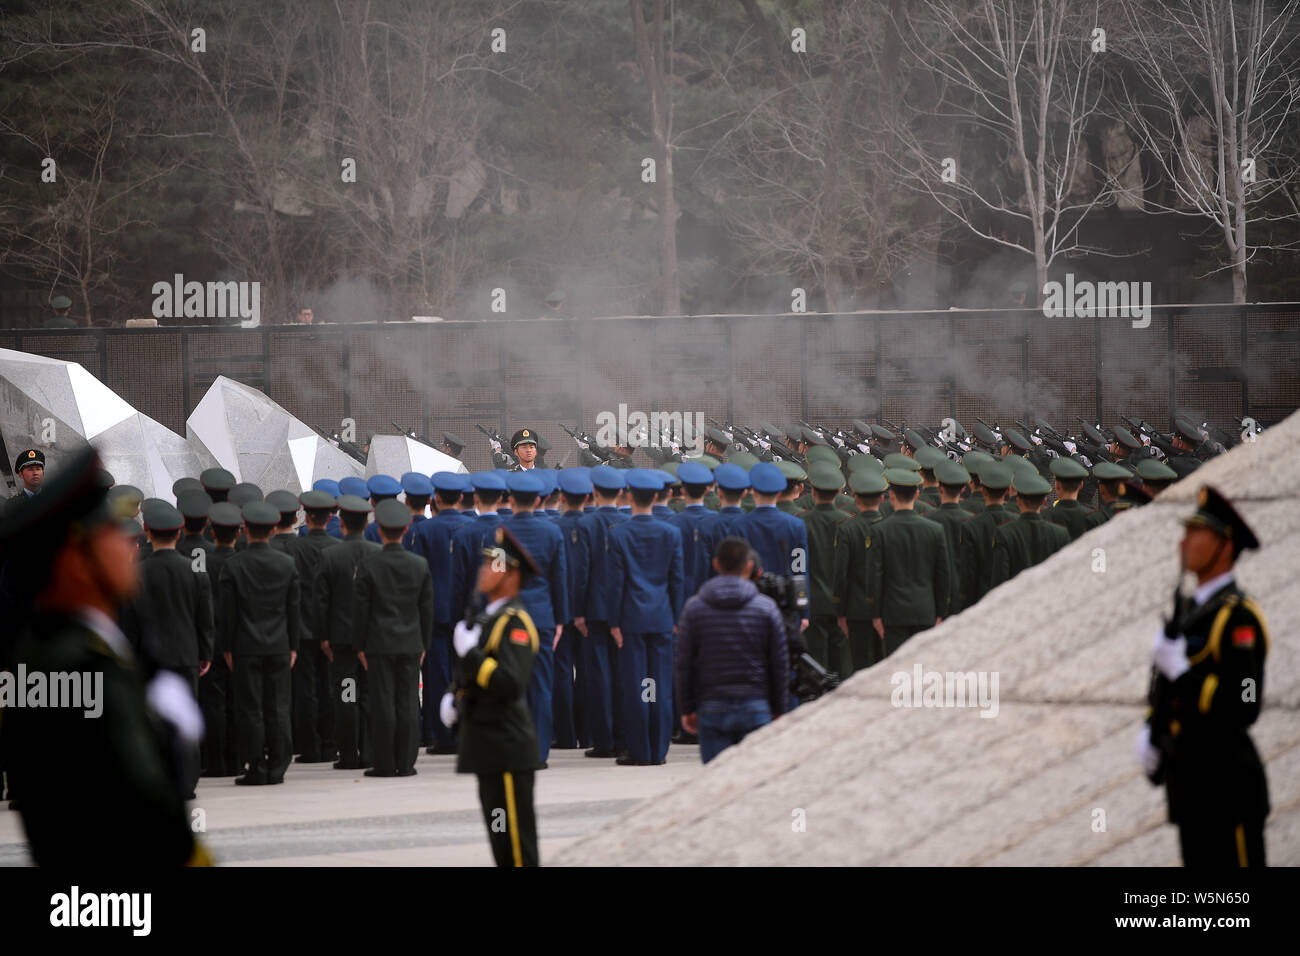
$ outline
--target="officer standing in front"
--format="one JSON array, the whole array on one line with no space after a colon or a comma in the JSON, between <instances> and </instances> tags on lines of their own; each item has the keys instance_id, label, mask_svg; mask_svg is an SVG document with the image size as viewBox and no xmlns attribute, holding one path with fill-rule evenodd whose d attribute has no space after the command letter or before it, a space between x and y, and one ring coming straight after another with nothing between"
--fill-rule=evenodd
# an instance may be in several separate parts
<instances>
[{"instance_id":1,"label":"officer standing in front","mask_svg":"<svg viewBox=\"0 0 1300 956\"><path fill-rule=\"evenodd\" d=\"M532 430L525 427L515 432L511 440L512 452L516 459L516 464L508 470L514 472L532 470L536 467L536 462L538 451L538 443L536 433Z\"/></svg>"}]
</instances>

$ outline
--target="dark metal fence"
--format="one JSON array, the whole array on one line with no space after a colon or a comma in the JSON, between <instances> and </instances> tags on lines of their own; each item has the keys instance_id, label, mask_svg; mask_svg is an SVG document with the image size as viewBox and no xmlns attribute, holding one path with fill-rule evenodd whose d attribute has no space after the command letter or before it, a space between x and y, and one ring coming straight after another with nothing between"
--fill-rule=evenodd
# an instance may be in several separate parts
<instances>
[{"instance_id":1,"label":"dark metal fence","mask_svg":"<svg viewBox=\"0 0 1300 956\"><path fill-rule=\"evenodd\" d=\"M719 419L842 422L852 417L935 424L950 415L963 424L1042 415L1059 428L1073 427L1076 416L1113 425L1122 413L1168 427L1175 411L1196 413L1227 427L1249 415L1266 425L1300 407L1300 304L1154 308L1146 328L1135 328L1129 319L1047 319L1034 310L521 321L274 326L256 329L204 327L0 331L0 346L80 363L136 408L183 435L186 418L218 374L258 387L295 416L326 433L353 418L360 441L370 432L393 433L392 420L437 438L446 429L470 442L466 461L471 468L488 467L488 455L475 421L508 433L525 424L552 439L557 463L572 446L557 423L593 428L599 411L696 412Z\"/></svg>"}]
</instances>

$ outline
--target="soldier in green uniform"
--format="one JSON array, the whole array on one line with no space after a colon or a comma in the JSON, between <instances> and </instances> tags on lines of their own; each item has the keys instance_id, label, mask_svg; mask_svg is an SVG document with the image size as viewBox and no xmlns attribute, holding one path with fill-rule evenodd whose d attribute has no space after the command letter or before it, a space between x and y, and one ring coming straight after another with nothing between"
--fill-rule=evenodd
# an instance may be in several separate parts
<instances>
[{"instance_id":1,"label":"soldier in green uniform","mask_svg":"<svg viewBox=\"0 0 1300 956\"><path fill-rule=\"evenodd\" d=\"M333 767L340 770L355 770L370 766L369 743L366 732L367 682L354 645L353 612L354 580L358 566L365 557L380 550L381 546L364 539L364 531L372 507L366 499L346 493L338 498L340 525L344 535L340 546L322 552L314 584L314 621L311 632L321 641L321 651L329 662L330 687L329 700L334 710L334 728L340 757Z\"/></svg>"},{"instance_id":2,"label":"soldier in green uniform","mask_svg":"<svg viewBox=\"0 0 1300 956\"><path fill-rule=\"evenodd\" d=\"M485 548L476 586L489 603L473 621L460 621L452 640L457 656L455 690L445 694L439 709L447 727L460 723L457 772L476 774L482 811L494 857L499 866L536 866L539 862L533 792L538 743L525 696L539 646L539 635L518 594L539 567L507 527L497 526L494 547Z\"/></svg>"},{"instance_id":3,"label":"soldier in green uniform","mask_svg":"<svg viewBox=\"0 0 1300 956\"><path fill-rule=\"evenodd\" d=\"M951 592L951 562L943 529L933 522L924 520L914 509L921 484L919 471L889 468L884 473L894 504L894 511L871 530L867 562L867 601L878 611L872 625L883 640L885 658L913 635L936 625L948 614L948 603Z\"/></svg>"},{"instance_id":4,"label":"soldier in green uniform","mask_svg":"<svg viewBox=\"0 0 1300 956\"><path fill-rule=\"evenodd\" d=\"M294 530L300 505L297 496L285 489L278 489L266 495L266 502L276 508L281 516L274 533L268 543L275 550L285 553L290 553L290 542L298 537Z\"/></svg>"},{"instance_id":5,"label":"soldier in green uniform","mask_svg":"<svg viewBox=\"0 0 1300 956\"><path fill-rule=\"evenodd\" d=\"M366 670L370 698L367 712L374 766L364 772L367 777L413 776L419 747L419 674L433 629L433 586L427 560L401 546L402 537L412 517L407 506L392 499L379 502L375 512L382 542L382 550L363 555L355 575L352 622L358 659Z\"/></svg>"},{"instance_id":6,"label":"soldier in green uniform","mask_svg":"<svg viewBox=\"0 0 1300 956\"><path fill-rule=\"evenodd\" d=\"M288 536L283 549L294 559L300 582L302 634L292 677L293 719L294 737L299 763L333 762L336 758L336 745L334 737L334 717L328 673L329 663L321 648L322 637L316 632L316 578L324 553L342 543L325 529L335 509L335 498L326 492L313 490L303 493L294 500L292 507L286 498L275 504L281 512L281 529L287 513L291 521L300 504L305 510L308 534Z\"/></svg>"},{"instance_id":7,"label":"soldier in green uniform","mask_svg":"<svg viewBox=\"0 0 1300 956\"><path fill-rule=\"evenodd\" d=\"M792 515L797 515L802 511L812 506L812 502L809 498L804 506L797 503L804 499L804 484L808 478L807 472L799 465L791 461L775 462L787 481L787 491L777 500L776 507L780 510Z\"/></svg>"},{"instance_id":8,"label":"soldier in green uniform","mask_svg":"<svg viewBox=\"0 0 1300 956\"><path fill-rule=\"evenodd\" d=\"M913 460L919 464L922 483L915 510L920 514L924 514L934 509L938 509L942 502L938 481L935 474L935 468L941 463L949 460L945 454L932 446L922 445L913 452Z\"/></svg>"},{"instance_id":9,"label":"soldier in green uniform","mask_svg":"<svg viewBox=\"0 0 1300 956\"><path fill-rule=\"evenodd\" d=\"M975 604L993 587L993 544L997 528L1014 520L1015 516L1004 508L1004 501L1012 480L1012 470L1006 463L990 459L978 472L985 505L983 510L962 524L957 562L960 574L959 603L962 610Z\"/></svg>"},{"instance_id":10,"label":"soldier in green uniform","mask_svg":"<svg viewBox=\"0 0 1300 956\"><path fill-rule=\"evenodd\" d=\"M1046 480L1036 474L1019 476L1013 479L1020 511L1019 517L996 530L993 542L993 566L991 587L995 587L1028 568L1038 564L1069 543L1069 534L1064 527L1046 521L1040 513L1050 488Z\"/></svg>"},{"instance_id":11,"label":"soldier in green uniform","mask_svg":"<svg viewBox=\"0 0 1300 956\"><path fill-rule=\"evenodd\" d=\"M849 476L849 485L854 494L858 515L840 521L836 526L834 586L833 597L840 629L848 636L853 671L869 667L881 659L883 644L872 623L880 614L867 600L867 562L871 529L884 518L879 509L881 500L888 487L882 473L867 467L859 467Z\"/></svg>"},{"instance_id":12,"label":"soldier in green uniform","mask_svg":"<svg viewBox=\"0 0 1300 956\"><path fill-rule=\"evenodd\" d=\"M1184 866L1221 868L1265 865L1264 822L1270 810L1266 773L1248 731L1259 715L1263 696L1265 659L1269 649L1269 633L1261 610L1236 585L1233 565L1243 550L1260 547L1257 537L1229 501L1211 486L1200 488L1197 511L1188 518L1180 549L1182 569L1195 575L1198 587L1189 599L1175 589L1172 616L1155 635L1148 716L1138 739L1139 757L1152 784L1166 784L1169 820L1178 826Z\"/></svg>"},{"instance_id":13,"label":"soldier in green uniform","mask_svg":"<svg viewBox=\"0 0 1300 956\"><path fill-rule=\"evenodd\" d=\"M951 590L948 603L950 616L962 610L961 602L960 547L962 525L973 516L958 503L962 491L969 485L970 475L963 466L945 458L933 468L940 496L939 506L926 513L924 517L939 524L944 530L951 570L949 580Z\"/></svg>"},{"instance_id":14,"label":"soldier in green uniform","mask_svg":"<svg viewBox=\"0 0 1300 956\"><path fill-rule=\"evenodd\" d=\"M69 314L72 303L70 298L65 295L57 295L51 301L51 305L54 311L54 315L43 322L43 329L68 329L81 327L79 323L72 319Z\"/></svg>"},{"instance_id":15,"label":"soldier in green uniform","mask_svg":"<svg viewBox=\"0 0 1300 956\"><path fill-rule=\"evenodd\" d=\"M1052 507L1043 513L1045 520L1065 528L1071 542L1091 527L1090 520L1091 511L1077 500L1088 471L1083 465L1071 458L1059 457L1051 460L1050 468L1054 478L1056 501Z\"/></svg>"},{"instance_id":16,"label":"soldier in green uniform","mask_svg":"<svg viewBox=\"0 0 1300 956\"><path fill-rule=\"evenodd\" d=\"M0 527L0 559L21 560L22 582L34 598L32 612L21 622L5 621L18 632L14 661L30 672L88 674L96 701L82 700L82 706L7 708L3 727L8 772L18 791L26 842L36 865L70 871L92 860L125 862L143 868L209 863L210 858L194 837L182 794L171 769L133 650L116 622L118 608L135 593L140 577L132 540L108 506L96 452L90 447L69 455L60 471L33 500L11 510ZM88 799L101 825L86 825Z\"/></svg>"},{"instance_id":17,"label":"soldier in green uniform","mask_svg":"<svg viewBox=\"0 0 1300 956\"><path fill-rule=\"evenodd\" d=\"M214 544L204 533L208 525L208 518L213 502L206 493L200 489L184 491L177 496L177 507L184 519L184 527L182 535L176 544L176 551L190 560L200 560L204 566L199 570L207 571L206 564L214 549Z\"/></svg>"},{"instance_id":18,"label":"soldier in green uniform","mask_svg":"<svg viewBox=\"0 0 1300 956\"><path fill-rule=\"evenodd\" d=\"M1137 476L1142 479L1143 486L1152 498L1156 497L1170 485L1179 480L1179 475L1169 466L1153 458L1145 458L1138 462L1136 470Z\"/></svg>"},{"instance_id":19,"label":"soldier in green uniform","mask_svg":"<svg viewBox=\"0 0 1300 956\"><path fill-rule=\"evenodd\" d=\"M1093 468L1092 475L1097 481L1097 490L1099 501L1099 507L1087 516L1089 530L1107 521L1127 504L1121 505L1120 492L1121 483L1132 477L1132 473L1124 466L1111 462L1100 462Z\"/></svg>"},{"instance_id":20,"label":"soldier in green uniform","mask_svg":"<svg viewBox=\"0 0 1300 956\"><path fill-rule=\"evenodd\" d=\"M1166 464L1176 475L1178 479L1185 477L1199 467L1201 460L1197 455L1197 449L1203 446L1207 438L1206 434L1192 421L1181 416L1175 419L1175 429L1172 439L1173 454L1170 454Z\"/></svg>"},{"instance_id":21,"label":"soldier in green uniform","mask_svg":"<svg viewBox=\"0 0 1300 956\"><path fill-rule=\"evenodd\" d=\"M838 609L835 599L836 543L838 526L846 517L832 504L844 483L843 475L838 468L826 463L816 463L811 466L810 479L813 486L814 506L796 516L806 525L808 543L807 570L809 597L809 625L804 635L810 655L828 669L846 677L853 671L853 662L847 634L837 625Z\"/></svg>"},{"instance_id":22,"label":"soldier in green uniform","mask_svg":"<svg viewBox=\"0 0 1300 956\"><path fill-rule=\"evenodd\" d=\"M297 655L301 632L301 602L299 578L293 559L270 548L268 541L281 517L274 506L255 500L241 509L249 545L224 562L218 587L222 631L217 643L232 671L235 699L238 762L245 772L234 781L240 785L281 784L292 758L291 711L291 671Z\"/></svg>"},{"instance_id":23,"label":"soldier in green uniform","mask_svg":"<svg viewBox=\"0 0 1300 956\"><path fill-rule=\"evenodd\" d=\"M235 750L234 697L231 669L224 655L217 652L208 673L200 677L199 698L205 726L202 754L203 777L229 777L238 774ZM213 594L214 634L219 636L223 630L218 585L225 562L236 554L234 545L242 527L242 515L239 509L227 501L211 504L208 514L208 527L213 536L213 548L207 558L207 574Z\"/></svg>"}]
</instances>

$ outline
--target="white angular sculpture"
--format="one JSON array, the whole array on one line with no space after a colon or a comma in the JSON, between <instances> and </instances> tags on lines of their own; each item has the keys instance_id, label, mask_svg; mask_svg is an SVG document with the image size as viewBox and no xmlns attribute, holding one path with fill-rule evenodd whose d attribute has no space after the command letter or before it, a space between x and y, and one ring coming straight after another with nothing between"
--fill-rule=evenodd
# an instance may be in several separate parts
<instances>
[{"instance_id":1,"label":"white angular sculpture","mask_svg":"<svg viewBox=\"0 0 1300 956\"><path fill-rule=\"evenodd\" d=\"M461 461L427 445L405 436L374 435L371 440L365 472L366 477L382 474L398 477L412 471L428 475L441 471L467 473L467 469Z\"/></svg>"},{"instance_id":2,"label":"white angular sculpture","mask_svg":"<svg viewBox=\"0 0 1300 956\"><path fill-rule=\"evenodd\" d=\"M339 479L351 476L362 476L362 465L333 445L304 423L294 417L259 390L224 376L219 375L187 420L187 438L196 451L232 473L238 481L255 483L265 492L283 488L297 494L310 489L314 481L321 478Z\"/></svg>"}]
</instances>

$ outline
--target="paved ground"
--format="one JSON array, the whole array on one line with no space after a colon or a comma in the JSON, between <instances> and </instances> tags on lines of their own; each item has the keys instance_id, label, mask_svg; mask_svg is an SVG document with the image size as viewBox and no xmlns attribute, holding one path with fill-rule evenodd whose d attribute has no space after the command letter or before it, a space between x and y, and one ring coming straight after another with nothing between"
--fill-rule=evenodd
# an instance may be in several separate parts
<instances>
[{"instance_id":1,"label":"paved ground","mask_svg":"<svg viewBox=\"0 0 1300 956\"><path fill-rule=\"evenodd\" d=\"M467 866L492 864L473 776L455 774L453 757L420 754L415 778L381 780L332 769L329 764L293 765L282 787L236 788L231 779L201 780L193 809L201 810L207 842L223 865L366 865ZM584 759L581 751L552 751L548 769L538 773L537 798L542 863L569 843L628 811L641 800L679 787L703 771L696 747L672 747L665 767L619 767L611 760ZM29 864L18 813L0 809L0 865L19 866Z\"/></svg>"}]
</instances>

